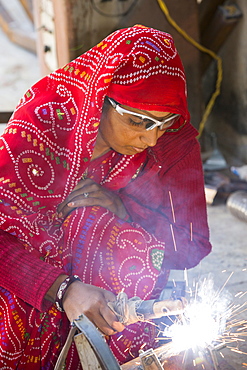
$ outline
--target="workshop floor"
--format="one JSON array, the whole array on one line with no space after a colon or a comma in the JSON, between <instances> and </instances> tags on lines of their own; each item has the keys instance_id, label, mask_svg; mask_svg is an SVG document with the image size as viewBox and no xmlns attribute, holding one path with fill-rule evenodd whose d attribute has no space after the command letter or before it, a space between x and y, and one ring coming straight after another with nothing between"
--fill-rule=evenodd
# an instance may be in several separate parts
<instances>
[{"instance_id":1,"label":"workshop floor","mask_svg":"<svg viewBox=\"0 0 247 370\"><path fill-rule=\"evenodd\" d=\"M226 294L227 290L231 296L231 300L233 305L243 304L247 298L247 294L243 297L243 293L247 291L247 223L239 220L230 213L225 204L221 204L208 207L208 214L213 250L211 254L206 258L195 268L188 271L187 274L188 286L192 287L194 282L205 275L209 279L208 274L212 273L212 278L215 284L215 289L222 289ZM40 78L39 65L36 55L25 50L10 42L0 28L0 49L1 53L0 60L0 111L12 111L18 102L23 93L36 81ZM228 348L222 348L219 352L220 369L237 369L247 368L247 343L244 341L226 346L237 348L246 354L239 353ZM178 280L184 280L184 272L172 272L171 279ZM236 314L235 320L247 319L247 313L240 309ZM190 369L203 369L201 365L192 364ZM4 125L0 125L0 133L3 131ZM245 325L245 331L247 334L247 325Z\"/></svg>"}]
</instances>

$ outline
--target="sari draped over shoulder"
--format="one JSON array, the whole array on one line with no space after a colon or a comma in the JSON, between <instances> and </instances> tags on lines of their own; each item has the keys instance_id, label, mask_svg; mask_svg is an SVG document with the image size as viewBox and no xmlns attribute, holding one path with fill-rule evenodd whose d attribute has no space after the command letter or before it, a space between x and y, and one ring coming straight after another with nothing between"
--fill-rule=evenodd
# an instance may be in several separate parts
<instances>
[{"instance_id":1,"label":"sari draped over shoulder","mask_svg":"<svg viewBox=\"0 0 247 370\"><path fill-rule=\"evenodd\" d=\"M189 114L187 109L185 76L181 62L171 36L164 32L138 25L114 32L96 46L65 66L42 79L29 89L19 103L0 140L0 230L8 235L2 243L3 261L10 264L15 248L25 251L25 262L32 256L33 261L16 271L5 266L6 275L0 279L0 369L36 370L52 370L70 328L65 313L60 312L44 298L44 293L34 302L33 296L38 296L37 285L39 279L33 270L40 258L40 271L49 267L54 274L78 274L83 282L101 287L117 294L123 289L129 297L138 296L142 299L157 298L166 284L170 268L188 268L197 264L210 250L206 217L199 147L195 138L196 132L189 123ZM103 102L106 95L113 97L121 103L140 109L165 111L179 114L180 118L170 132L163 135L154 148L132 156L122 155L111 150L103 156L91 161L101 115ZM78 208L72 211L66 219L62 220L57 216L57 206L68 196L85 173L90 178L120 196L131 218L131 222L124 221L108 210L99 206ZM123 332L110 337L109 344L119 362L123 363L137 356L140 347L150 348L155 345L156 328L148 323L139 323L128 326ZM74 345L72 345L67 361L66 370L81 369ZM189 193L189 189L196 190L187 209L180 203ZM24 284L26 268L35 278L33 284ZM194 173L194 179L187 182L185 174ZM175 185L174 200L171 204L171 190ZM177 210L176 221L172 213L173 207ZM196 227L192 238L191 223Z\"/></svg>"}]
</instances>

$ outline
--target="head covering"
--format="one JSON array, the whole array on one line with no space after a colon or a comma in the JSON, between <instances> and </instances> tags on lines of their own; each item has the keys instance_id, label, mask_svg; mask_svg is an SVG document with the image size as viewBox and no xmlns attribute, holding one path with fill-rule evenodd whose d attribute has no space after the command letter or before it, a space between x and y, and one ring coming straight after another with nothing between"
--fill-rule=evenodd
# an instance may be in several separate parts
<instances>
[{"instance_id":1,"label":"head covering","mask_svg":"<svg viewBox=\"0 0 247 370\"><path fill-rule=\"evenodd\" d=\"M172 38L168 33L137 25L130 28L117 30L91 49L60 69L43 78L28 90L19 103L1 139L1 155L0 159L1 173L0 181L2 202L0 206L2 217L1 228L16 233L30 244L30 234L34 235L38 232L36 223L51 224L58 204L69 194L81 178L92 155L99 125L104 98L108 95L123 104L132 106L139 109L167 111L181 114L181 122L189 118L186 100L186 86L183 68ZM132 156L123 155L118 165L111 170L111 175L105 183L109 188L115 188L124 178L128 181L143 161L147 153L143 152ZM28 230L25 234L22 229Z\"/></svg>"},{"instance_id":2,"label":"head covering","mask_svg":"<svg viewBox=\"0 0 247 370\"><path fill-rule=\"evenodd\" d=\"M183 121L188 119L188 115L186 95L186 84L184 71L181 60L175 47L173 39L169 34L150 28L143 28L143 26L134 26L132 36L117 44L114 62L119 61L119 64L114 72L107 94L118 102L142 110L159 111L177 113L183 115Z\"/></svg>"}]
</instances>

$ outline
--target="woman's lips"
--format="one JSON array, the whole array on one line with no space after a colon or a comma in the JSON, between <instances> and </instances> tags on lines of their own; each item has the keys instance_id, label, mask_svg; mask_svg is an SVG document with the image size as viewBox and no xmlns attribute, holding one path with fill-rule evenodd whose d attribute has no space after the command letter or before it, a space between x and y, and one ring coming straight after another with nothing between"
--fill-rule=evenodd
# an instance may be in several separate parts
<instances>
[{"instance_id":1,"label":"woman's lips","mask_svg":"<svg viewBox=\"0 0 247 370\"><path fill-rule=\"evenodd\" d=\"M147 148L143 148L131 147L137 152L141 152L145 150Z\"/></svg>"}]
</instances>

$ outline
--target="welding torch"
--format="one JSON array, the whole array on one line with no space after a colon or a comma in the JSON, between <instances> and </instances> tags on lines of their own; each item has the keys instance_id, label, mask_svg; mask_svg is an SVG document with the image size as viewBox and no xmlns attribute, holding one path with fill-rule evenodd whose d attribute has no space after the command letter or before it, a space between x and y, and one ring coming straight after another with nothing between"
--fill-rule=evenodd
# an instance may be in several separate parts
<instances>
[{"instance_id":1,"label":"welding torch","mask_svg":"<svg viewBox=\"0 0 247 370\"><path fill-rule=\"evenodd\" d=\"M164 316L171 316L181 314L187 304L187 300L183 297L182 297L178 299L169 299L160 301L158 300L149 300L145 301L145 300L140 303L139 307L136 308L136 312L137 316L142 315L144 319L144 320L155 319L160 318Z\"/></svg>"},{"instance_id":2,"label":"welding torch","mask_svg":"<svg viewBox=\"0 0 247 370\"><path fill-rule=\"evenodd\" d=\"M155 300L142 300L138 297L135 297L128 299L127 295L123 292L120 292L117 297L117 300L113 302L108 302L108 305L113 311L117 316L120 322L126 326L139 321L147 321L151 319L156 319L160 318L164 316L169 316L178 315L182 313L188 301L183 297L177 299Z\"/></svg>"}]
</instances>

